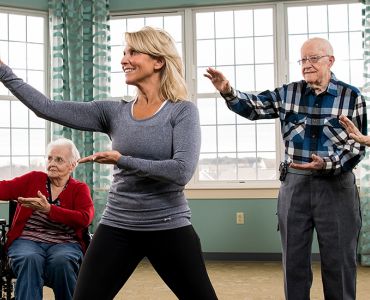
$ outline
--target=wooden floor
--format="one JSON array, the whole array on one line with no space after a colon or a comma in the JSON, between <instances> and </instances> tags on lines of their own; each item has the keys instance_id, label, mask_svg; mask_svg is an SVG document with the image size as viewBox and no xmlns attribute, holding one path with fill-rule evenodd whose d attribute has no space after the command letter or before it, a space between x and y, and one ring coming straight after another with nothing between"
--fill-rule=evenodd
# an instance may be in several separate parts
<instances>
[{"instance_id":1,"label":"wooden floor","mask_svg":"<svg viewBox=\"0 0 370 300\"><path fill-rule=\"evenodd\" d=\"M207 261L207 268L212 282L220 300L284 300L281 264L277 262L231 262ZM120 292L114 299L119 300L173 300L177 299L156 273L148 262L143 261ZM357 294L357 300L370 300L370 267L358 267ZM314 263L313 267L314 277L314 282L311 291L311 300L320 300L324 299L323 297L320 273L320 267L318 263ZM44 300L54 300L53 294L50 289L44 288Z\"/></svg>"}]
</instances>

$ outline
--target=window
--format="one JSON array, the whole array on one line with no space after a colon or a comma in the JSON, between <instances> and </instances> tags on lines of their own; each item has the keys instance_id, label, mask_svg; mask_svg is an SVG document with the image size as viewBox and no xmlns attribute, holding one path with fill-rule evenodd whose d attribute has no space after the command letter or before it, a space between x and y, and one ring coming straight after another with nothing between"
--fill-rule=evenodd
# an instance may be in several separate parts
<instances>
[{"instance_id":1,"label":"window","mask_svg":"<svg viewBox=\"0 0 370 300\"><path fill-rule=\"evenodd\" d=\"M46 122L38 117L19 101L0 83L0 109L1 113L0 124L0 178L12 178L25 172L31 170L44 169L45 164L46 128ZM7 64L12 67L16 74L44 93L46 92L46 24L47 18L45 14L37 14L29 12L17 10L2 9L0 15L0 58Z\"/></svg>"},{"instance_id":2,"label":"window","mask_svg":"<svg viewBox=\"0 0 370 300\"><path fill-rule=\"evenodd\" d=\"M301 80L300 67L297 62L300 57L300 47L307 38L317 36L329 39L333 46L336 61L332 70L339 79L361 88L363 83L362 75L363 71L361 24L361 4L354 0L340 1L284 1L273 4L252 4L180 9L176 11L156 12L145 12L135 15L113 16L111 23L112 49L112 97L132 96L135 90L126 86L122 89L124 78L119 62L122 57L124 31L138 30L145 25L150 25L163 28L173 35L183 56L186 70L186 77L191 98L198 106L202 132L202 142L200 160L191 187L223 188L234 187L243 188L278 187L278 166L284 151L280 134L280 124L278 120L268 120L250 121L229 111L224 102L207 78L203 76L207 67L211 66L222 71L230 81L233 86L240 90L256 93L296 80Z\"/></svg>"},{"instance_id":3,"label":"window","mask_svg":"<svg viewBox=\"0 0 370 300\"><path fill-rule=\"evenodd\" d=\"M200 115L202 134L202 145L198 171L198 181L234 181L241 182L253 180L276 180L276 159L275 120L250 121L235 114L228 109L218 93L208 79L203 76L207 67L211 66L223 72L233 86L240 90L257 91L274 88L275 84L274 23L274 11L272 7L249 8L245 7L236 9L210 10L195 12L196 34L197 100Z\"/></svg>"},{"instance_id":4,"label":"window","mask_svg":"<svg viewBox=\"0 0 370 300\"><path fill-rule=\"evenodd\" d=\"M338 79L358 87L362 87L363 83L363 71L362 24L361 3L341 3L337 4L316 4L300 6L290 6L287 8L288 20L289 62L289 81L301 80L300 68L296 62L300 57L300 48L302 44L307 38L316 37L321 37L329 40L334 48L334 53L336 60L333 66L332 70Z\"/></svg>"},{"instance_id":5,"label":"window","mask_svg":"<svg viewBox=\"0 0 370 300\"><path fill-rule=\"evenodd\" d=\"M363 70L362 26L362 15L361 11L362 7L362 3L350 3L328 4L319 3L320 5L315 4L309 5L287 6L288 25L287 36L288 34L289 72L289 81L300 80L302 77L300 73L301 69L297 62L300 57L300 47L305 40L312 37L321 37L329 40L333 47L335 60L332 70L336 77L340 80L360 88L364 85ZM359 168L356 168L355 173L358 178L360 178Z\"/></svg>"}]
</instances>

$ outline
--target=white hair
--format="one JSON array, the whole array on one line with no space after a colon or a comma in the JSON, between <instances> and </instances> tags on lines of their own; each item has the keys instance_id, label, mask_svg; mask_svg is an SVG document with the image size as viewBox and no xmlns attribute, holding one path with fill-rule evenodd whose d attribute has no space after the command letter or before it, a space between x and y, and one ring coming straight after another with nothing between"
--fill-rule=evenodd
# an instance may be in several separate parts
<instances>
[{"instance_id":1,"label":"white hair","mask_svg":"<svg viewBox=\"0 0 370 300\"><path fill-rule=\"evenodd\" d=\"M63 138L59 138L59 139L52 141L47 145L47 150L46 148L47 154L55 147L60 146L61 146L69 148L70 150L71 155L69 159L71 164L77 164L79 159L80 159L80 154L77 148L73 142L69 139Z\"/></svg>"},{"instance_id":2,"label":"white hair","mask_svg":"<svg viewBox=\"0 0 370 300\"><path fill-rule=\"evenodd\" d=\"M318 37L314 37L307 40L303 43L302 47L310 43L315 43L319 51L320 49L326 55L333 56L334 54L333 48L330 42L327 40L323 38Z\"/></svg>"}]
</instances>

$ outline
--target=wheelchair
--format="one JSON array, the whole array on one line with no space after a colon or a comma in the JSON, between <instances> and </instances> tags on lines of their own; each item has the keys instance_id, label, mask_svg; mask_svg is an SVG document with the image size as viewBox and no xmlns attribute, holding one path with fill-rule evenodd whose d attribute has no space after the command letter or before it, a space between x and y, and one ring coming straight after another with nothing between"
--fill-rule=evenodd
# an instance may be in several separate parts
<instances>
[{"instance_id":1,"label":"wheelchair","mask_svg":"<svg viewBox=\"0 0 370 300\"><path fill-rule=\"evenodd\" d=\"M14 293L14 280L13 275L5 249L6 235L7 229L10 226L7 224L5 219L0 219L0 300L15 300Z\"/></svg>"},{"instance_id":2,"label":"wheelchair","mask_svg":"<svg viewBox=\"0 0 370 300\"><path fill-rule=\"evenodd\" d=\"M7 223L5 219L0 219L0 300L15 300L15 294L14 296L15 287L15 283L16 279L10 265L9 259L5 250L6 234L10 227L14 216L17 205L16 201L9 201L9 222ZM83 234L83 238L87 246L88 247L92 238L92 234L87 228ZM47 284L44 285L48 286Z\"/></svg>"}]
</instances>

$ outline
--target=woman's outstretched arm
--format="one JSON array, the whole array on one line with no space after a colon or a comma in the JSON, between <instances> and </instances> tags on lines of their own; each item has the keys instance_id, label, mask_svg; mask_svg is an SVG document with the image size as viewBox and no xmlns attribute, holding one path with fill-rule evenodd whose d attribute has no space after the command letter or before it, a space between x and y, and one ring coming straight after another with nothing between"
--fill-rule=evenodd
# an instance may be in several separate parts
<instances>
[{"instance_id":1,"label":"woman's outstretched arm","mask_svg":"<svg viewBox=\"0 0 370 300\"><path fill-rule=\"evenodd\" d=\"M80 130L106 132L107 123L102 110L102 106L95 102L53 101L25 82L14 74L11 68L0 61L0 80L10 91L16 97L39 117L62 125Z\"/></svg>"}]
</instances>

